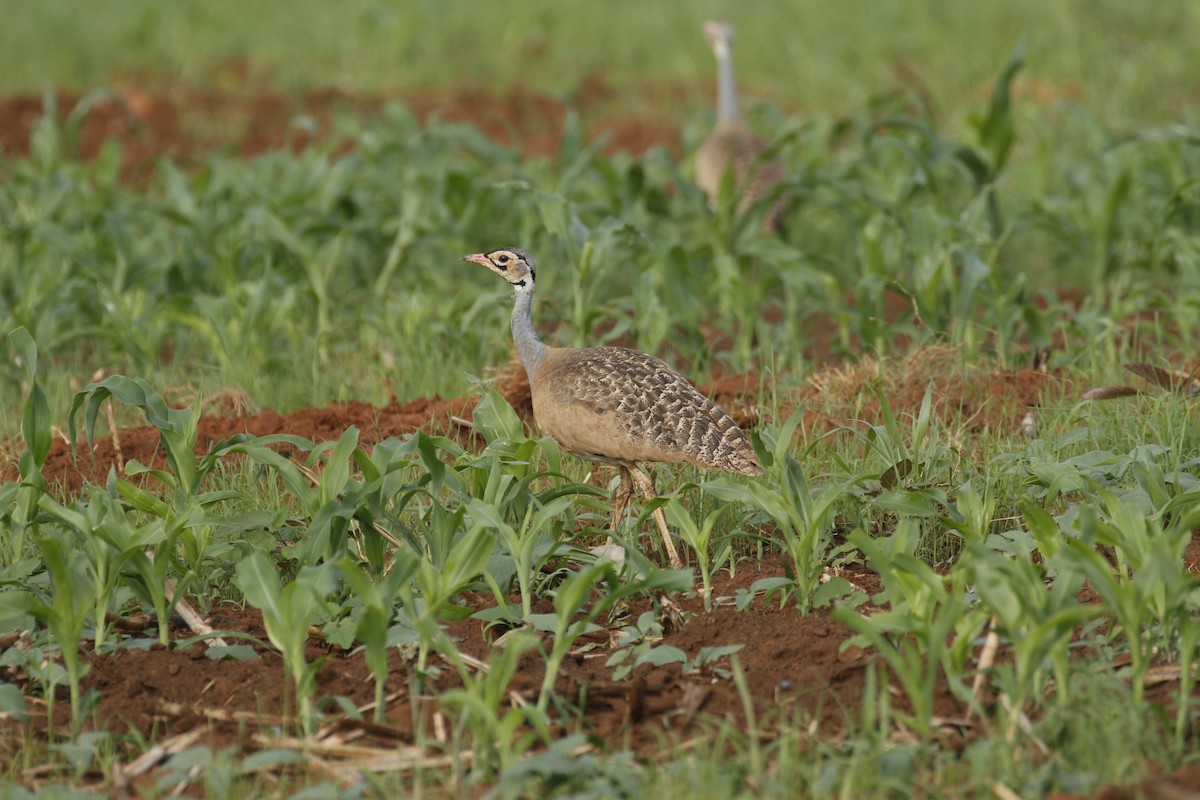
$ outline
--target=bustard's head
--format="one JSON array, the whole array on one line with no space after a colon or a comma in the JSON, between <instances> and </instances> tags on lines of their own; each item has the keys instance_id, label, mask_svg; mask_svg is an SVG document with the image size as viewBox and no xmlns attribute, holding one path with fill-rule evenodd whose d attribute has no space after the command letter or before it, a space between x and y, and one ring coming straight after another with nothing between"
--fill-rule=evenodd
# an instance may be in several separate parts
<instances>
[{"instance_id":1,"label":"bustard's head","mask_svg":"<svg viewBox=\"0 0 1200 800\"><path fill-rule=\"evenodd\" d=\"M714 52L719 57L729 54L732 50L734 38L734 30L732 25L727 22L710 20L702 24L703 32Z\"/></svg>"},{"instance_id":2,"label":"bustard's head","mask_svg":"<svg viewBox=\"0 0 1200 800\"><path fill-rule=\"evenodd\" d=\"M484 253L463 256L463 260L482 264L512 284L517 291L533 289L536 273L535 261L526 251L516 248L503 248Z\"/></svg>"}]
</instances>

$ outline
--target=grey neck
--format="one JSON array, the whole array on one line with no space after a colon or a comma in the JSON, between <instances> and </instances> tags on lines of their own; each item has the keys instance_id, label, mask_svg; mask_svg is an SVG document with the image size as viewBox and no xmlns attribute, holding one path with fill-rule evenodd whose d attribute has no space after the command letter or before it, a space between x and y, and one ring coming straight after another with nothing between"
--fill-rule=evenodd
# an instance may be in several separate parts
<instances>
[{"instance_id":1,"label":"grey neck","mask_svg":"<svg viewBox=\"0 0 1200 800\"><path fill-rule=\"evenodd\" d=\"M718 121L733 121L740 120L740 108L734 79L731 47L725 42L716 44L715 53L718 64Z\"/></svg>"},{"instance_id":2,"label":"grey neck","mask_svg":"<svg viewBox=\"0 0 1200 800\"><path fill-rule=\"evenodd\" d=\"M514 305L511 320L511 325L514 342L519 356L526 370L531 386L535 381L538 369L546 350L546 345L539 339L532 326L531 307L534 291L533 283L527 286L516 288Z\"/></svg>"}]
</instances>

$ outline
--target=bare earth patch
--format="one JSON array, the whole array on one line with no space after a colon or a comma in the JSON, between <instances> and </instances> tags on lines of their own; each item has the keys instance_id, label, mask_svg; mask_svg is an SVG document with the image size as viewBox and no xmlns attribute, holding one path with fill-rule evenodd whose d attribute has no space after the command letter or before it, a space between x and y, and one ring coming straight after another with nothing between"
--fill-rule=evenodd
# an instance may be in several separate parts
<instances>
[{"instance_id":1,"label":"bare earth patch","mask_svg":"<svg viewBox=\"0 0 1200 800\"><path fill-rule=\"evenodd\" d=\"M378 114L388 102L400 101L420 119L477 124L501 144L517 147L527 156L555 154L560 146L567 106L563 99L518 86L499 96L476 89L405 95L352 95L333 88L288 94L263 86L244 86L234 64L228 80L239 88L235 91L163 84L161 80L116 82L112 91L92 98L76 123L73 154L88 160L97 157L106 141L121 145L121 176L128 181L147 178L157 159L164 156L191 163L219 148L245 157L280 148L299 152L332 129L332 121L340 115L364 118ZM584 122L586 141L603 137L605 151L641 153L654 146L678 149L679 129L669 121L613 114L606 107L613 93L599 78L586 82L573 102ZM29 156L33 131L48 108L41 93L0 97L0 157L16 158ZM66 91L54 94L58 117L67 120L86 96Z\"/></svg>"},{"instance_id":2,"label":"bare earth patch","mask_svg":"<svg viewBox=\"0 0 1200 800\"><path fill-rule=\"evenodd\" d=\"M871 655L845 643L851 632L821 611L805 617L759 599L743 612L731 607L732 598L760 578L782 574L784 567L777 555L738 565L735 575L722 573L714 580L714 597L722 604L707 614L697 596L679 598L685 621L666 632L661 644L674 646L694 658L702 647L745 644L737 656L746 678L756 716L766 732L782 722L804 721L821 738L836 738L861 712ZM281 660L271 649L255 646L256 658L238 661L209 659L203 644L168 650L156 644L85 657L89 668L84 687L101 693L93 727L116 732L137 731L147 740L159 741L195 731L199 742L215 749L232 746L253 750L272 746L278 725L293 725L293 700ZM566 723L588 734L599 749L631 747L648 758L671 743L701 735L723 719L743 723L747 706L729 675L729 657L685 673L679 664L639 667L626 680L612 681L612 668L605 665L614 647L606 632L581 639L558 676L556 693L583 702L579 721ZM389 656L388 709L383 723L354 722L329 702L322 737L384 751L415 742L419 724L425 737L439 741L436 696L462 684L455 670L435 657L440 674L422 695L416 695L410 663L394 649ZM340 697L360 708L373 701L374 682L361 654L350 654L311 638L307 658L324 660L317 682L317 698ZM469 619L447 626L460 651L487 660L497 633L478 620ZM533 651L524 655L509 691L510 702L535 702L544 676L544 660ZM219 629L241 631L266 640L258 611L223 604L213 609L210 621ZM652 606L646 599L621 610L609 628L631 623ZM0 753L21 746L17 727L12 722L0 728ZM44 703L30 696L34 730L45 731ZM952 717L961 711L944 690L937 703L938 712ZM469 594L465 599L479 610L491 606L490 598ZM873 575L853 576L867 588L878 591ZM56 728L66 724L66 702L59 704ZM534 610L550 610L547 602Z\"/></svg>"},{"instance_id":3,"label":"bare earth patch","mask_svg":"<svg viewBox=\"0 0 1200 800\"><path fill-rule=\"evenodd\" d=\"M754 643L738 653L760 714L783 708L815 718L823 735L837 736L845 721L856 719L861 708L866 666L873 660L858 647L839 652L850 631L819 612L803 618L793 610L759 602L744 612L725 605L705 615L700 599L692 597L679 603L689 618L661 641L694 657L701 647ZM283 666L275 652L257 647L259 658L243 661L213 661L200 644L182 650L132 649L90 658L86 685L103 692L98 712L105 729L177 734L207 720L212 722L213 744L228 743L261 731L245 724L247 714L280 720L289 713ZM614 683L605 662L612 651L605 638L601 647L589 651L582 639L576 655L566 661L557 684L559 695L572 698L586 697L586 729L613 744L631 733L643 746L653 748L662 732L686 733L697 719L744 716L743 704L732 681L715 678L711 667L684 674L679 664L639 668L630 679ZM318 679L318 696L344 696L359 707L373 701L373 679L361 655L349 655L311 639L309 658L327 658ZM410 664L393 651L387 691L398 698L389 705L386 728L367 732L412 742L413 726ZM762 577L782 574L778 557L739 566L734 577L724 572L715 583L716 595L729 598ZM448 625L460 651L485 660L490 654L497 631L485 631L486 623L469 619ZM212 611L213 625L267 638L256 610L223 605ZM535 700L544 676L544 660L532 652L524 657L511 689L526 700ZM461 685L454 671L445 664L435 686L439 692ZM650 607L647 601L623 611L630 623ZM480 595L472 604L481 609L493 604ZM711 666L729 668L728 657ZM947 712L953 708L953 699L944 698Z\"/></svg>"}]
</instances>

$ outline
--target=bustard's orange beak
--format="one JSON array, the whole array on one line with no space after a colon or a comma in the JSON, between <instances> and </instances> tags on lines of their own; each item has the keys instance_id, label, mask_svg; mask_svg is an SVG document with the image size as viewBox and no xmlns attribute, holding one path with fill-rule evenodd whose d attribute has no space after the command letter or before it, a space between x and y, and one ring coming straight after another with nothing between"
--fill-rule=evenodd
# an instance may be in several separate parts
<instances>
[{"instance_id":1,"label":"bustard's orange beak","mask_svg":"<svg viewBox=\"0 0 1200 800\"><path fill-rule=\"evenodd\" d=\"M492 265L486 254L480 253L476 254L466 255L462 256L462 260L465 261L477 263L487 266Z\"/></svg>"}]
</instances>

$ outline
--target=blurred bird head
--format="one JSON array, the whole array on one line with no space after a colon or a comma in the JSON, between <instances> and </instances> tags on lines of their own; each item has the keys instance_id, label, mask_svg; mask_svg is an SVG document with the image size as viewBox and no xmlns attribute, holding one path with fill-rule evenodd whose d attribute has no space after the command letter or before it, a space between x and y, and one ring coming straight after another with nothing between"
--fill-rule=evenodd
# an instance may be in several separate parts
<instances>
[{"instance_id":1,"label":"blurred bird head","mask_svg":"<svg viewBox=\"0 0 1200 800\"><path fill-rule=\"evenodd\" d=\"M723 50L726 55L731 51L735 36L733 27L729 22L710 20L703 23L702 27L704 34L713 50L719 57Z\"/></svg>"}]
</instances>

